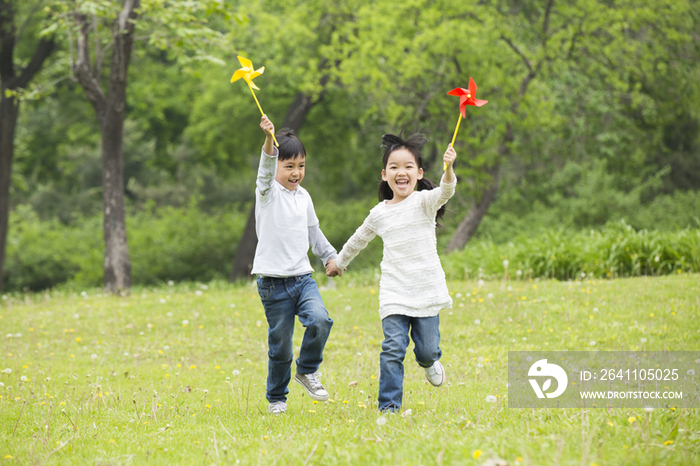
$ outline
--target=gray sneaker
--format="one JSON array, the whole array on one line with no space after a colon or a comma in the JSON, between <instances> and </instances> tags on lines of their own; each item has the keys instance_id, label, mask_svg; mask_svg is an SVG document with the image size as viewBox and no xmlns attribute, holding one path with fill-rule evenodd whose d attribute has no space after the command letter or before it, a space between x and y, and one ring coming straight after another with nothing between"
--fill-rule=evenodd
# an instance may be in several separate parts
<instances>
[{"instance_id":1,"label":"gray sneaker","mask_svg":"<svg viewBox=\"0 0 700 466\"><path fill-rule=\"evenodd\" d=\"M295 381L302 386L310 397L314 400L323 402L328 401L329 395L320 382L318 378L322 375L319 371L309 374L301 374L297 373L294 378Z\"/></svg>"},{"instance_id":2,"label":"gray sneaker","mask_svg":"<svg viewBox=\"0 0 700 466\"><path fill-rule=\"evenodd\" d=\"M269 413L274 415L285 414L286 412L287 406L285 402L281 401L276 401L278 402L273 402L268 405L268 411Z\"/></svg>"},{"instance_id":3,"label":"gray sneaker","mask_svg":"<svg viewBox=\"0 0 700 466\"><path fill-rule=\"evenodd\" d=\"M426 379L434 386L441 386L445 381L446 377L444 369L442 365L438 360L433 365L427 368L424 368Z\"/></svg>"}]
</instances>

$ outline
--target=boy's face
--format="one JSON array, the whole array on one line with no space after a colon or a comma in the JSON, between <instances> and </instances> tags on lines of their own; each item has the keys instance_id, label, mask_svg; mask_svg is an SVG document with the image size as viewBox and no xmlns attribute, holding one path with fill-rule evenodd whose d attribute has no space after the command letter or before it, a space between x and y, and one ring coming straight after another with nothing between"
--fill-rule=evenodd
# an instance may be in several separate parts
<instances>
[{"instance_id":1,"label":"boy's face","mask_svg":"<svg viewBox=\"0 0 700 466\"><path fill-rule=\"evenodd\" d=\"M293 158L284 160L278 160L278 164L275 179L278 182L287 189L291 191L295 190L299 185L303 179L305 174L305 156L301 155L298 155Z\"/></svg>"}]
</instances>

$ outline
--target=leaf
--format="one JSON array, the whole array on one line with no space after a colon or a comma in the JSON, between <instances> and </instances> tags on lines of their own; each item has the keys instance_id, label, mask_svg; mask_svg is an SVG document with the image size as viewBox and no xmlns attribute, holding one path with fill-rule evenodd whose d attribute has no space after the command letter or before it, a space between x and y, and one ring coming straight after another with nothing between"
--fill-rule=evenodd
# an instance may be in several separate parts
<instances>
[{"instance_id":1,"label":"leaf","mask_svg":"<svg viewBox=\"0 0 700 466\"><path fill-rule=\"evenodd\" d=\"M550 387L552 379L548 379L544 384L542 388L542 390L543 392L547 390Z\"/></svg>"}]
</instances>

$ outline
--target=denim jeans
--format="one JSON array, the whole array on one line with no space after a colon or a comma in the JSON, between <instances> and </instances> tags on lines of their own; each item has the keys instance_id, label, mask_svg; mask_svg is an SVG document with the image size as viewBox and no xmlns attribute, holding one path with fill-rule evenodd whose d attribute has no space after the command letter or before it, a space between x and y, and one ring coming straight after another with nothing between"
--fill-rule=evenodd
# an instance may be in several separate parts
<instances>
[{"instance_id":1,"label":"denim jeans","mask_svg":"<svg viewBox=\"0 0 700 466\"><path fill-rule=\"evenodd\" d=\"M402 315L390 315L382 320L382 326L385 338L382 344L382 351L380 355L380 371L378 405L380 411L389 410L399 410L402 404L404 369L403 362L409 342L409 334L415 345L414 352L416 360L421 367L426 368L431 366L441 358L442 353L439 347L440 336L439 329L439 316L418 318Z\"/></svg>"},{"instance_id":2,"label":"denim jeans","mask_svg":"<svg viewBox=\"0 0 700 466\"><path fill-rule=\"evenodd\" d=\"M296 315L306 329L304 335L298 359L296 361L298 374L316 373L323 358L323 351L333 323L329 316L312 275L308 275L280 278L258 276L257 281L258 290L264 309L269 328L268 333L268 363L267 396L268 402L285 401L288 393L288 385L291 380L291 366L293 358L293 334Z\"/></svg>"}]
</instances>

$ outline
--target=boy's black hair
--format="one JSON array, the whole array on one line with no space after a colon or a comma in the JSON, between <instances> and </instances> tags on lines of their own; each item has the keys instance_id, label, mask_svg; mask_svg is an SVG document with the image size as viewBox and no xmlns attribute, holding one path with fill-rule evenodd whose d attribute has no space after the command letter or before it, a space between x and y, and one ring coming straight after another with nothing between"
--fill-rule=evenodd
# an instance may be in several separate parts
<instances>
[{"instance_id":1,"label":"boy's black hair","mask_svg":"<svg viewBox=\"0 0 700 466\"><path fill-rule=\"evenodd\" d=\"M381 146L383 150L383 168L386 169L389 157L392 152L401 149L407 149L414 157L417 165L419 169L423 169L423 162L420 148L428 141L423 134L417 133L404 140L399 136L391 134L383 134ZM394 194L387 182L382 180L379 184L379 190L378 195L379 201L389 200L393 199ZM431 190L437 187L433 182L424 177L417 181L417 190ZM443 218L446 209L443 204L437 212L436 217L436 221Z\"/></svg>"},{"instance_id":2,"label":"boy's black hair","mask_svg":"<svg viewBox=\"0 0 700 466\"><path fill-rule=\"evenodd\" d=\"M292 129L288 128L282 128L276 132L276 138L279 144L279 151L278 160L281 161L294 158L298 156L306 158L306 152L303 144L296 135Z\"/></svg>"}]
</instances>

